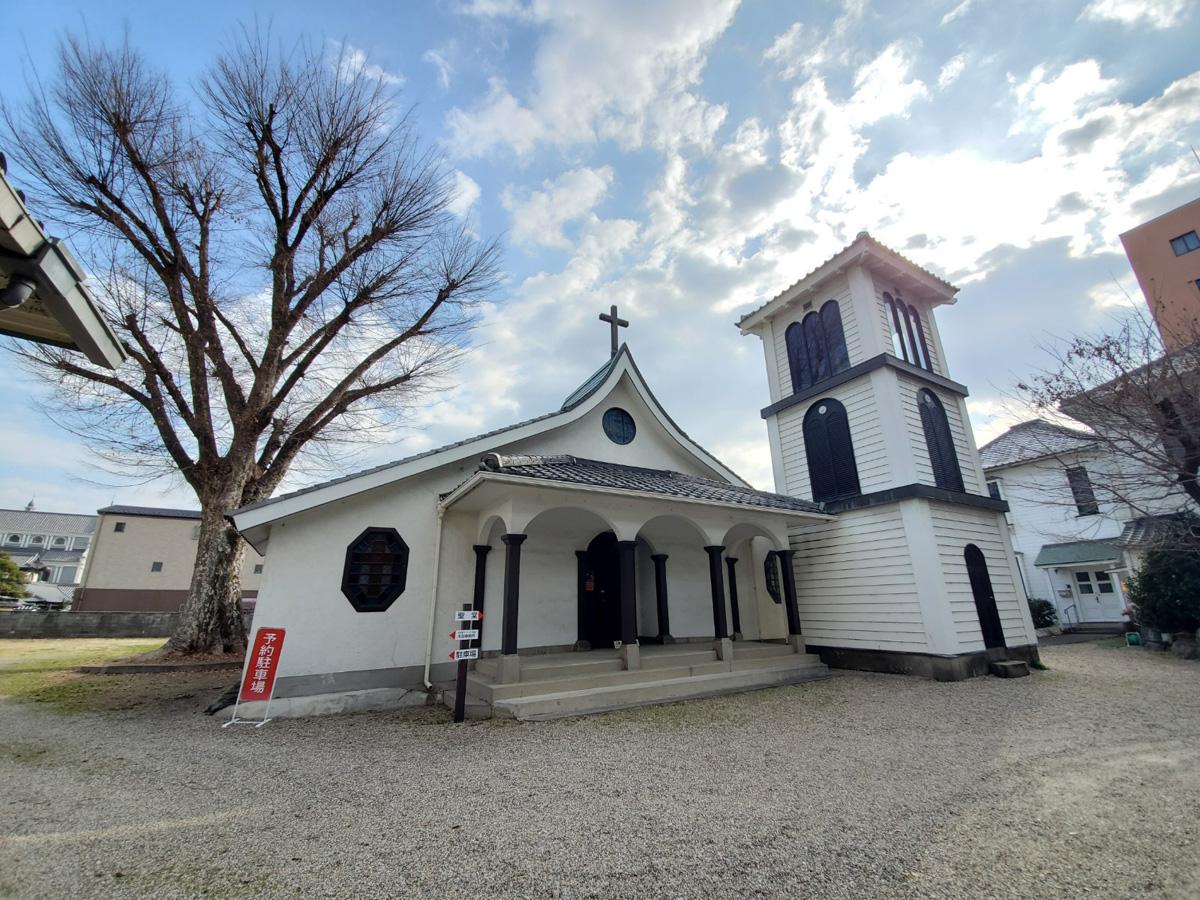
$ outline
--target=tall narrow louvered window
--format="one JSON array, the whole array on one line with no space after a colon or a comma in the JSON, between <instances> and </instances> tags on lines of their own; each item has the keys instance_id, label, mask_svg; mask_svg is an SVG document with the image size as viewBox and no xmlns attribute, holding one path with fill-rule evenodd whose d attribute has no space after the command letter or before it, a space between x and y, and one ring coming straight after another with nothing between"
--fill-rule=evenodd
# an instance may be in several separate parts
<instances>
[{"instance_id":1,"label":"tall narrow louvered window","mask_svg":"<svg viewBox=\"0 0 1200 900\"><path fill-rule=\"evenodd\" d=\"M919 311L915 307L884 292L883 297L885 312L888 323L893 351L895 355L916 366L932 371L928 348Z\"/></svg>"},{"instance_id":2,"label":"tall narrow louvered window","mask_svg":"<svg viewBox=\"0 0 1200 900\"><path fill-rule=\"evenodd\" d=\"M923 429L930 457L935 484L944 489L963 492L964 486L955 448L946 413L940 400L931 390L923 389L918 394L918 402Z\"/></svg>"},{"instance_id":3,"label":"tall narrow louvered window","mask_svg":"<svg viewBox=\"0 0 1200 900\"><path fill-rule=\"evenodd\" d=\"M838 400L824 399L813 405L806 414L803 425L805 449L813 500L820 501L844 498L861 493L846 410Z\"/></svg>"},{"instance_id":4,"label":"tall narrow louvered window","mask_svg":"<svg viewBox=\"0 0 1200 900\"><path fill-rule=\"evenodd\" d=\"M848 368L850 364L839 307L836 301L830 300L817 311L810 312L800 322L792 323L785 332L785 341L794 392L799 392Z\"/></svg>"}]
</instances>

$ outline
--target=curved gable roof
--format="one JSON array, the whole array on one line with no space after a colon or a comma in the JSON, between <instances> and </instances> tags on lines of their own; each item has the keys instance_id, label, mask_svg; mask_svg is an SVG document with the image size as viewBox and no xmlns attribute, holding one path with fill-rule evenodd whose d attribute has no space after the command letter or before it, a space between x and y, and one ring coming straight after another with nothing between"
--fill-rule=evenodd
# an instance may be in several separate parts
<instances>
[{"instance_id":1,"label":"curved gable roof","mask_svg":"<svg viewBox=\"0 0 1200 900\"><path fill-rule=\"evenodd\" d=\"M238 530L258 527L287 516L384 486L433 469L494 450L496 446L530 438L577 420L600 404L625 376L667 432L684 451L697 458L701 464L737 486L750 487L744 480L680 429L650 391L627 346L623 344L617 354L568 396L559 410L418 454L240 508L231 514Z\"/></svg>"}]
</instances>

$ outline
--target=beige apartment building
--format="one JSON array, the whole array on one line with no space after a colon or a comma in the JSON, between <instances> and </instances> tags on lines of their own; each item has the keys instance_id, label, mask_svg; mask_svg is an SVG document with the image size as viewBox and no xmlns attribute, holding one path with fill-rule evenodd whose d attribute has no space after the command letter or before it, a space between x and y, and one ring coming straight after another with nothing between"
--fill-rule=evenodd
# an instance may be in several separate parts
<instances>
[{"instance_id":1,"label":"beige apartment building","mask_svg":"<svg viewBox=\"0 0 1200 900\"><path fill-rule=\"evenodd\" d=\"M73 606L75 611L155 611L172 612L178 609L187 596L193 572L199 532L199 511L127 506L118 505L98 509L98 520L84 570L81 591ZM252 548L247 547L241 578L244 603L257 597L264 561Z\"/></svg>"},{"instance_id":2,"label":"beige apartment building","mask_svg":"<svg viewBox=\"0 0 1200 900\"><path fill-rule=\"evenodd\" d=\"M1174 352L1200 339L1200 198L1133 228L1121 235L1123 246L1168 351Z\"/></svg>"}]
</instances>

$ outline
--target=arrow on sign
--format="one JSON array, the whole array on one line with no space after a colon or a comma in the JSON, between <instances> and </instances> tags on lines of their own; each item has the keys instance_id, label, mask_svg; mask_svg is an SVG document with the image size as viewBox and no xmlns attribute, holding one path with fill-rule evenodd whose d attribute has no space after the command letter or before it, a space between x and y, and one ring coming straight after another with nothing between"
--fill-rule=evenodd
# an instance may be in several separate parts
<instances>
[{"instance_id":1,"label":"arrow on sign","mask_svg":"<svg viewBox=\"0 0 1200 900\"><path fill-rule=\"evenodd\" d=\"M484 618L482 611L474 610L461 610L455 612L455 621L461 622L466 621L480 621Z\"/></svg>"},{"instance_id":2,"label":"arrow on sign","mask_svg":"<svg viewBox=\"0 0 1200 900\"><path fill-rule=\"evenodd\" d=\"M472 649L465 649L452 651L449 655L449 659L457 661L479 659L479 649Z\"/></svg>"}]
</instances>

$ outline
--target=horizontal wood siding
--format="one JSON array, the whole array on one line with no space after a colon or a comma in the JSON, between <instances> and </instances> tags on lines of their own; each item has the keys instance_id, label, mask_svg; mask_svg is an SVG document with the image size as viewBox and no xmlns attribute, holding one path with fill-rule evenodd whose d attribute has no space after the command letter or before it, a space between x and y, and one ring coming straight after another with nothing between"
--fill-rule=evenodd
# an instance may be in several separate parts
<instances>
[{"instance_id":1,"label":"horizontal wood siding","mask_svg":"<svg viewBox=\"0 0 1200 900\"><path fill-rule=\"evenodd\" d=\"M904 527L897 507L841 513L835 522L795 528L790 534L794 556L799 612L806 641L814 645L920 652L928 649Z\"/></svg>"},{"instance_id":2,"label":"horizontal wood siding","mask_svg":"<svg viewBox=\"0 0 1200 900\"><path fill-rule=\"evenodd\" d=\"M942 572L950 604L954 628L963 651L984 650L984 646L964 556L966 544L975 544L983 553L986 560L1006 641L1011 646L1029 643L1020 606L1023 600L1018 577L1008 566L1001 529L1006 528L1002 515L990 512L930 503L931 513Z\"/></svg>"},{"instance_id":3,"label":"horizontal wood siding","mask_svg":"<svg viewBox=\"0 0 1200 900\"><path fill-rule=\"evenodd\" d=\"M921 326L924 333L930 361L933 371L937 374L949 377L944 365L938 354L937 344L933 337L936 326L933 310L917 300L911 303L920 313ZM884 346L887 352L893 355L891 336L891 329L882 293L887 292L895 296L896 290L875 280L877 320Z\"/></svg>"},{"instance_id":4,"label":"horizontal wood siding","mask_svg":"<svg viewBox=\"0 0 1200 900\"><path fill-rule=\"evenodd\" d=\"M930 456L923 429L917 395L919 391L928 386L901 374L898 378L901 399L910 449L914 459L919 483L935 485ZM932 388L944 406L965 488L968 493L985 494L984 485L980 483L974 458L956 398L941 391Z\"/></svg>"},{"instance_id":5,"label":"horizontal wood siding","mask_svg":"<svg viewBox=\"0 0 1200 900\"><path fill-rule=\"evenodd\" d=\"M864 494L891 486L886 446L876 409L876 402L869 378L861 378L853 382L836 387L824 396L839 400L846 407L861 489ZM778 422L787 493L807 499L812 497L803 438L803 419L808 410L824 397L820 397L807 404L799 404L778 413Z\"/></svg>"},{"instance_id":6,"label":"horizontal wood siding","mask_svg":"<svg viewBox=\"0 0 1200 900\"><path fill-rule=\"evenodd\" d=\"M782 398L794 394L786 343L786 330L794 322L800 321L811 311L818 311L828 300L836 300L839 306L850 365L856 365L864 360L860 336L860 330L851 301L849 282L843 278L831 284L830 289L814 298L811 309L805 310L802 303L793 305L773 321L775 355Z\"/></svg>"}]
</instances>

